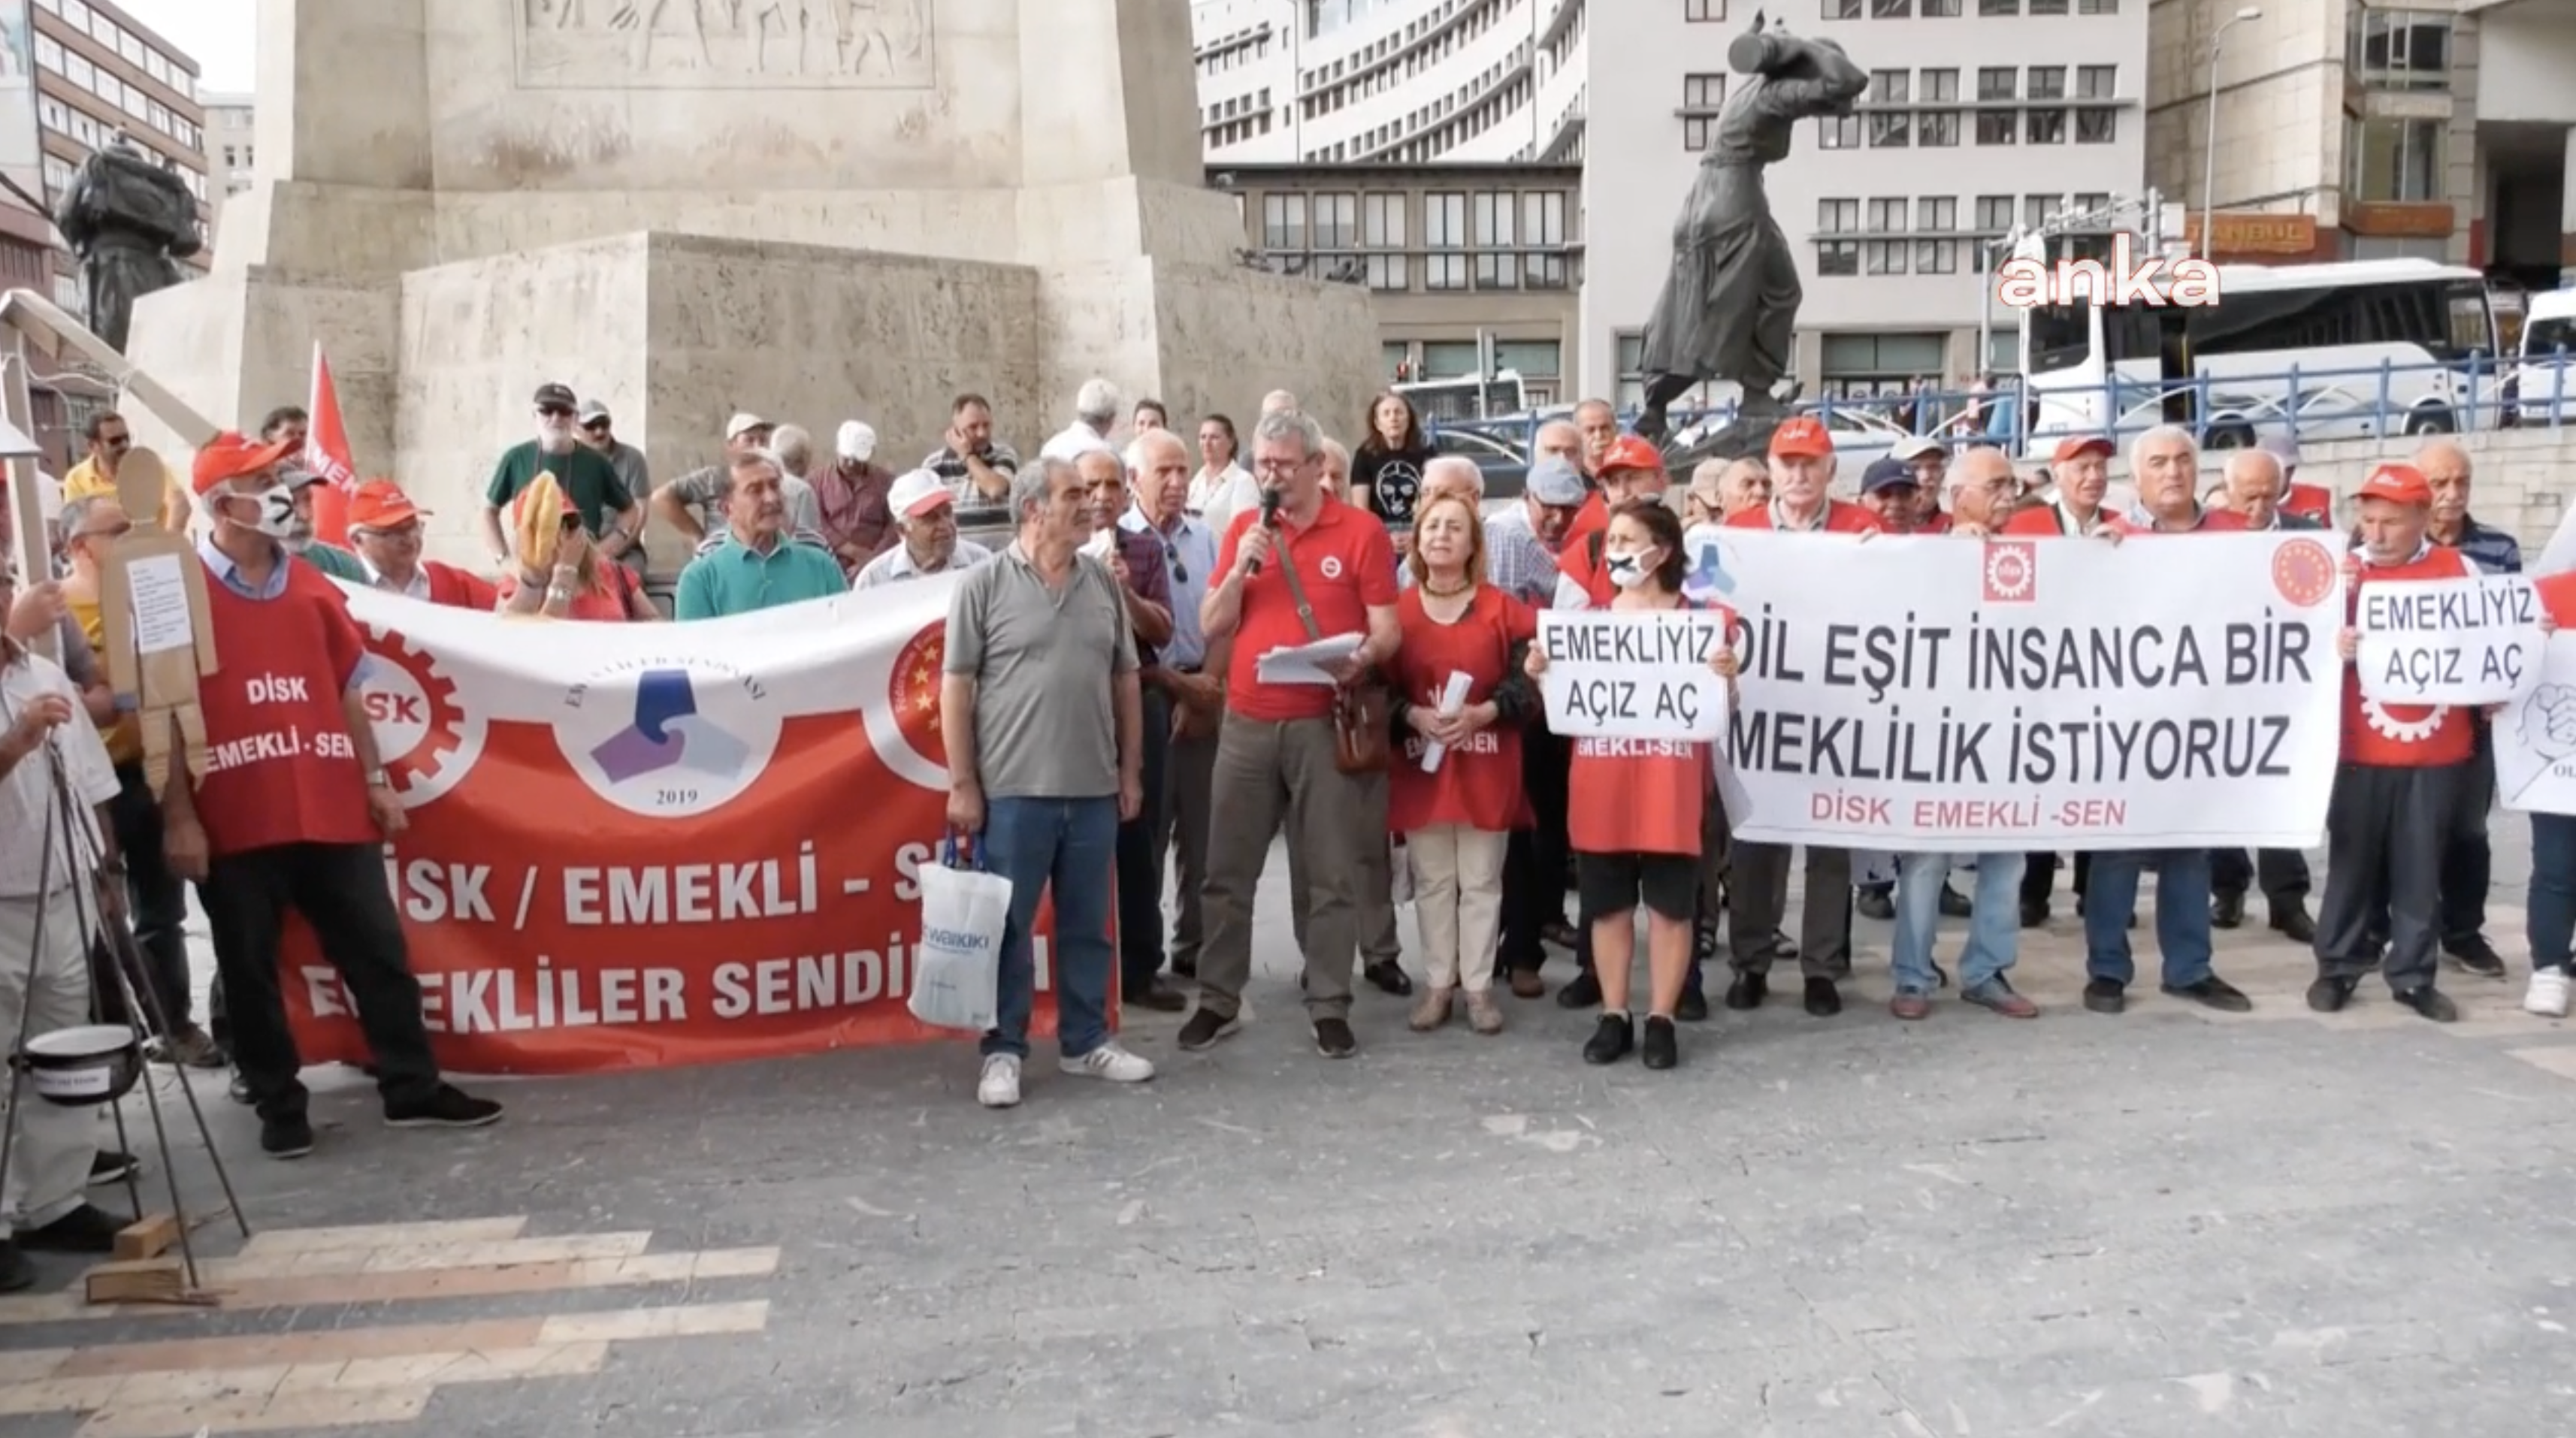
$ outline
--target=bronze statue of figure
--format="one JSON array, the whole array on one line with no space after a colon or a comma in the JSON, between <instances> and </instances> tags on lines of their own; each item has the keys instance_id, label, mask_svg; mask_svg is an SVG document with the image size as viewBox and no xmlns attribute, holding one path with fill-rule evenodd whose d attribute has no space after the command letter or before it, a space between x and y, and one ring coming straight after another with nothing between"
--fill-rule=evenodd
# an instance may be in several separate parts
<instances>
[{"instance_id":1,"label":"bronze statue of figure","mask_svg":"<svg viewBox=\"0 0 2576 1438\"><path fill-rule=\"evenodd\" d=\"M1794 250L1771 214L1762 182L1763 168L1790 153L1796 125L1805 118L1849 114L1870 81L1834 41L1799 38L1780 28L1766 32L1758 12L1752 28L1732 42L1729 58L1735 72L1752 77L1729 97L1675 229L1672 269L1643 336L1642 367L1649 376L1637 433L1654 441L1665 437L1667 407L1695 385L1712 378L1736 381L1743 388L1739 425L1768 427L1786 407L1773 390L1790 370L1795 315L1802 296Z\"/></svg>"},{"instance_id":2,"label":"bronze statue of figure","mask_svg":"<svg viewBox=\"0 0 2576 1438\"><path fill-rule=\"evenodd\" d=\"M181 282L187 275L181 264L203 248L196 200L179 173L150 161L121 131L82 164L62 193L54 220L81 264L89 329L121 353L126 347L134 301L140 296Z\"/></svg>"}]
</instances>

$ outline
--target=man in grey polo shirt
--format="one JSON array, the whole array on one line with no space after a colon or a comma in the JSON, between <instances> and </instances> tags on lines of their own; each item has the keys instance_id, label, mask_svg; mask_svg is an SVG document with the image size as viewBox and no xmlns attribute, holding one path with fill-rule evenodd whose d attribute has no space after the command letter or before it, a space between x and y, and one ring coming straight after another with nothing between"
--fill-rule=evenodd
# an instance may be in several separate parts
<instances>
[{"instance_id":1,"label":"man in grey polo shirt","mask_svg":"<svg viewBox=\"0 0 2576 1438\"><path fill-rule=\"evenodd\" d=\"M1012 476L1010 497L1018 535L1005 552L967 572L954 591L947 627L941 725L951 771L948 825L975 847L983 868L1011 880L1013 891L1000 957L998 1024L983 1037L978 1102L995 1109L1018 1104L1035 988L1031 930L1041 897L1052 889L1055 917L1053 973L1063 1071L1125 1084L1151 1079L1155 1068L1110 1037L1107 1010L1115 959L1109 935L1118 827L1141 810L1143 742L1138 656L1120 584L1106 565L1078 551L1091 532L1088 489L1073 464L1047 459Z\"/></svg>"}]
</instances>

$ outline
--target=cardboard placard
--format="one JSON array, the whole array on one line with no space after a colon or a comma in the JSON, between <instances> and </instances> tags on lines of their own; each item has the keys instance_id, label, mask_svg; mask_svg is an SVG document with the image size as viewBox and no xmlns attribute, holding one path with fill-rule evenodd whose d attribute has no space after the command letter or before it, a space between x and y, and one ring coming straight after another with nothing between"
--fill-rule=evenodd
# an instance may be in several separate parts
<instances>
[{"instance_id":1,"label":"cardboard placard","mask_svg":"<svg viewBox=\"0 0 2576 1438\"><path fill-rule=\"evenodd\" d=\"M170 482L163 462L152 450L130 450L119 463L116 490L135 527L109 550L98 577L106 663L118 705L138 715L147 781L156 795L167 785L174 748L192 777L203 775L207 749L199 695L200 676L218 671L203 564L188 537L160 527L161 502Z\"/></svg>"}]
</instances>

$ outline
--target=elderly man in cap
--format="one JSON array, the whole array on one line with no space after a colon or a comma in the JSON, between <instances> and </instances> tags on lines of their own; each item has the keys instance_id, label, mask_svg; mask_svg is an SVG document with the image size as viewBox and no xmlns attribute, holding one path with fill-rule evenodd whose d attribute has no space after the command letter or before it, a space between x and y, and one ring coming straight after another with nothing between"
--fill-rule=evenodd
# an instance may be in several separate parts
<instances>
[{"instance_id":1,"label":"elderly man in cap","mask_svg":"<svg viewBox=\"0 0 2576 1438\"><path fill-rule=\"evenodd\" d=\"M294 528L294 504L277 476L286 449L223 433L197 452L192 485L210 524L197 549L206 571L209 624L224 665L201 678L199 694L208 763L199 776L176 764L162 794L165 850L174 872L198 881L226 998L232 1058L262 1122L261 1147L274 1158L300 1158L315 1142L281 991L280 940L289 910L305 919L368 1039L386 1122L395 1126L473 1127L497 1121L502 1107L444 1084L429 1050L418 983L408 968L403 929L384 879L382 845L406 827L405 811L383 766L361 687L366 646L342 596L309 567L291 563L281 542Z\"/></svg>"},{"instance_id":2,"label":"elderly man in cap","mask_svg":"<svg viewBox=\"0 0 2576 1438\"><path fill-rule=\"evenodd\" d=\"M326 575L354 585L366 585L372 582L363 562L349 550L315 537L316 492L323 482L321 477L303 468L292 455L278 464L278 475L292 497L294 520L292 532L281 540L287 552Z\"/></svg>"},{"instance_id":3,"label":"elderly man in cap","mask_svg":"<svg viewBox=\"0 0 2576 1438\"><path fill-rule=\"evenodd\" d=\"M612 414L602 401L595 398L582 402L577 417L580 442L609 459L613 469L630 494L641 500L648 498L652 490L649 464L642 450L616 436ZM628 551L624 558L630 567L640 567L643 553L639 547Z\"/></svg>"},{"instance_id":4,"label":"elderly man in cap","mask_svg":"<svg viewBox=\"0 0 2576 1438\"><path fill-rule=\"evenodd\" d=\"M2327 820L2328 871L2314 948L2319 972L2306 997L2312 1010L2334 1013L2346 1006L2364 975L2380 970L2399 1003L2438 1023L2457 1018L2455 1004L2435 988L2444 854L2475 757L2474 711L2456 707L2400 705L2367 698L2351 663L2357 652L2358 634L2348 623L2339 636L2339 652L2346 664L2342 751ZM2433 487L2413 464L2384 464L2358 490L2358 547L2347 560L2350 613L2356 613L2366 587L2472 577L2476 568L2458 552L2430 540Z\"/></svg>"},{"instance_id":5,"label":"elderly man in cap","mask_svg":"<svg viewBox=\"0 0 2576 1438\"><path fill-rule=\"evenodd\" d=\"M1912 469L1891 456L1871 461L1864 470L1860 486L1860 504L1877 518L1883 531L1892 535L1916 533L1921 515L1920 486Z\"/></svg>"},{"instance_id":6,"label":"elderly man in cap","mask_svg":"<svg viewBox=\"0 0 2576 1438\"><path fill-rule=\"evenodd\" d=\"M1549 941L1571 948L1582 937L1568 920L1565 899L1570 851L1567 829L1570 749L1565 739L1534 725L1523 734L1521 752L1524 787L1531 804L1532 826L1512 832L1506 855L1498 960L1513 994L1526 1000L1544 996L1545 986L1540 977ZM1566 422L1552 422L1542 430L1542 453L1528 470L1520 500L1486 520L1489 553L1525 541L1549 558L1544 593L1518 593L1524 601L1543 608L1556 588L1556 562L1570 529L1593 494L1578 463L1582 442L1580 432Z\"/></svg>"},{"instance_id":7,"label":"elderly man in cap","mask_svg":"<svg viewBox=\"0 0 2576 1438\"><path fill-rule=\"evenodd\" d=\"M570 388L556 382L540 386L533 398L538 434L511 448L500 457L486 490L480 527L493 568L507 572L512 554L503 513L540 474L553 473L559 488L573 500L602 557L621 561L640 544L645 516L643 497L629 490L607 455L581 441L576 422L578 403Z\"/></svg>"},{"instance_id":8,"label":"elderly man in cap","mask_svg":"<svg viewBox=\"0 0 2576 1438\"><path fill-rule=\"evenodd\" d=\"M1603 552L1610 511L1632 500L1662 501L1671 484L1662 456L1653 444L1630 434L1615 438L1597 458L1596 489L1578 512L1557 555L1560 577L1554 600L1557 608L1607 607L1616 592L1604 565Z\"/></svg>"},{"instance_id":9,"label":"elderly man in cap","mask_svg":"<svg viewBox=\"0 0 2576 1438\"><path fill-rule=\"evenodd\" d=\"M874 428L859 420L842 422L835 437L835 463L816 472L810 479L816 496L823 538L848 575L855 577L869 562L898 544L901 535L889 502L896 476L873 460L878 440Z\"/></svg>"},{"instance_id":10,"label":"elderly man in cap","mask_svg":"<svg viewBox=\"0 0 2576 1438\"><path fill-rule=\"evenodd\" d=\"M823 531L819 503L812 484L786 471L771 448L777 428L772 422L750 413L735 413L726 424L723 461L691 472L662 487L651 496L653 516L685 537L697 553L707 553L711 533L721 531L714 521L728 513L727 498L736 464L746 456L769 455L781 478L781 496L788 532L817 547L830 548Z\"/></svg>"},{"instance_id":11,"label":"elderly man in cap","mask_svg":"<svg viewBox=\"0 0 2576 1438\"><path fill-rule=\"evenodd\" d=\"M494 585L455 567L422 558L423 520L426 516L397 485L379 478L357 485L348 506L349 532L370 587L444 606L491 612L499 597Z\"/></svg>"},{"instance_id":12,"label":"elderly man in cap","mask_svg":"<svg viewBox=\"0 0 2576 1438\"><path fill-rule=\"evenodd\" d=\"M992 550L958 535L955 493L934 471L919 468L894 480L888 495L888 507L901 539L863 567L851 587L861 589L971 568L992 558Z\"/></svg>"},{"instance_id":13,"label":"elderly man in cap","mask_svg":"<svg viewBox=\"0 0 2576 1438\"><path fill-rule=\"evenodd\" d=\"M1891 448L1889 458L1903 466L1911 473L1916 485L1917 508L1914 522L1906 532L1935 534L1948 532L1951 521L1941 508L1949 461L1949 449L1940 439L1926 435L1910 435L1899 439Z\"/></svg>"}]
</instances>

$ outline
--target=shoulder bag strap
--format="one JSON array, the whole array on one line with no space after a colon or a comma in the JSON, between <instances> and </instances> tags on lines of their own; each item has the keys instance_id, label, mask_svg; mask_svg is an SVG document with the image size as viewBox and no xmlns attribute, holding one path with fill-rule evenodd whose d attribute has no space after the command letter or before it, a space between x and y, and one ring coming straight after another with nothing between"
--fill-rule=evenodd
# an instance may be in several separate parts
<instances>
[{"instance_id":1,"label":"shoulder bag strap","mask_svg":"<svg viewBox=\"0 0 2576 1438\"><path fill-rule=\"evenodd\" d=\"M1292 559L1286 536L1283 532L1274 531L1273 555L1278 561L1302 625L1311 641L1318 641L1323 638L1305 591L1297 568Z\"/></svg>"}]
</instances>

